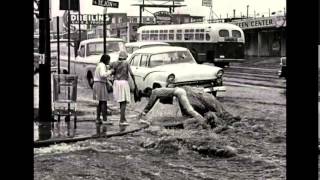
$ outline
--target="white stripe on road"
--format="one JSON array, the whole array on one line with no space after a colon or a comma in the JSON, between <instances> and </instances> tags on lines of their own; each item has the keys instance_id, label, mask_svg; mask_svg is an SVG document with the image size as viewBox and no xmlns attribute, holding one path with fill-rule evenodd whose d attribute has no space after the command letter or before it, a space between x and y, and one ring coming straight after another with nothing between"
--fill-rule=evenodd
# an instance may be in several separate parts
<instances>
[{"instance_id":1,"label":"white stripe on road","mask_svg":"<svg viewBox=\"0 0 320 180\"><path fill-rule=\"evenodd\" d=\"M247 67L233 66L228 67L230 68L245 69L258 70L273 71L277 72L278 70L277 69L273 69L259 68Z\"/></svg>"},{"instance_id":2,"label":"white stripe on road","mask_svg":"<svg viewBox=\"0 0 320 180\"><path fill-rule=\"evenodd\" d=\"M284 88L274 87L269 87L257 85L251 85L239 83L225 82L224 81L224 85L236 86L249 87L263 89L267 89L271 90L278 89L282 89Z\"/></svg>"}]
</instances>

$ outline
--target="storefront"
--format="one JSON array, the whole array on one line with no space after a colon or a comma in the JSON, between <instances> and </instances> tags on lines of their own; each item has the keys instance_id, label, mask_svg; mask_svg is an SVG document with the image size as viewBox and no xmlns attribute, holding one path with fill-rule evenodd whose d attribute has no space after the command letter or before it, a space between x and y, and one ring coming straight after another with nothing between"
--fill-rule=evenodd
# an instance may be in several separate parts
<instances>
[{"instance_id":1,"label":"storefront","mask_svg":"<svg viewBox=\"0 0 320 180\"><path fill-rule=\"evenodd\" d=\"M236 24L244 30L246 43L246 53L245 51L246 56L260 56L258 57L265 56L286 56L286 20L284 16L276 16L272 17L268 17L248 19L237 21L230 22L233 24Z\"/></svg>"}]
</instances>

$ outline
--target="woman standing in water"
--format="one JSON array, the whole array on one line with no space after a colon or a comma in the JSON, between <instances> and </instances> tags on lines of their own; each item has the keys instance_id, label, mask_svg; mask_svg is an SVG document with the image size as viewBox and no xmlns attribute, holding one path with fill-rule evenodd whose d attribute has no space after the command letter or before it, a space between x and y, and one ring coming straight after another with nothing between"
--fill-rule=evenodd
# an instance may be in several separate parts
<instances>
[{"instance_id":1,"label":"woman standing in water","mask_svg":"<svg viewBox=\"0 0 320 180\"><path fill-rule=\"evenodd\" d=\"M97 123L101 124L102 122L100 118L100 114L102 113L103 119L103 121L106 121L106 124L112 125L112 123L107 121L107 101L108 93L106 85L107 81L107 77L112 73L112 70L107 70L107 65L108 65L110 61L110 57L111 56L103 54L101 58L99 63L97 65L94 76L93 93L93 99L99 101L99 103L97 106L97 120L96 118Z\"/></svg>"},{"instance_id":2,"label":"woman standing in water","mask_svg":"<svg viewBox=\"0 0 320 180\"><path fill-rule=\"evenodd\" d=\"M136 83L131 69L130 66L126 60L127 56L127 53L123 51L122 50L119 54L119 60L115 62L111 63L110 67L114 70L114 79L113 90L114 100L118 102L120 105L120 120L119 125L129 125L125 117L126 106L131 100L130 87L128 82L129 78L129 72L134 83L135 88L136 87Z\"/></svg>"}]
</instances>

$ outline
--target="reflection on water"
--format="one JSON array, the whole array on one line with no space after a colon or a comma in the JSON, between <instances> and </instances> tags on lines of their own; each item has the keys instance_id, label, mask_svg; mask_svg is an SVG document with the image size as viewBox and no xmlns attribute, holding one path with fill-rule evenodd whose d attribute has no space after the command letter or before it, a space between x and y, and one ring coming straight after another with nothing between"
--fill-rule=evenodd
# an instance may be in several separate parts
<instances>
[{"instance_id":1,"label":"reflection on water","mask_svg":"<svg viewBox=\"0 0 320 180\"><path fill-rule=\"evenodd\" d=\"M102 137L108 135L116 134L120 132L124 132L129 131L136 129L140 129L142 127L136 123L130 123L129 126L125 126L114 124L112 125L103 123L101 124L97 123L94 121L82 121L77 123L77 127L75 129L73 121L58 121L56 122L50 122L44 123L36 122L34 125L34 141L43 140L51 140L58 139L60 140L66 138L66 139L70 138L74 138L88 136L95 136Z\"/></svg>"},{"instance_id":2,"label":"reflection on water","mask_svg":"<svg viewBox=\"0 0 320 180\"><path fill-rule=\"evenodd\" d=\"M120 132L124 132L126 130L127 126L125 126L119 125L119 130Z\"/></svg>"}]
</instances>

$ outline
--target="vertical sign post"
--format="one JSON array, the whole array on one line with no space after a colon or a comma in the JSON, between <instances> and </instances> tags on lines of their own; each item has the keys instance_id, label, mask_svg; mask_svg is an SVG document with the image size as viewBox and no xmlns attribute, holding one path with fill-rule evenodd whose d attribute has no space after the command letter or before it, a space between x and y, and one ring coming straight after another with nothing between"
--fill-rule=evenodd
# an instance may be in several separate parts
<instances>
[{"instance_id":1,"label":"vertical sign post","mask_svg":"<svg viewBox=\"0 0 320 180\"><path fill-rule=\"evenodd\" d=\"M47 139L51 138L51 126L50 124L52 119L51 100L51 70L50 66L51 62L50 45L50 36L49 1L45 0L40 0L39 5L39 14L40 18L39 29L40 32L39 51L40 54L44 54L44 63L43 60L39 66L39 140Z\"/></svg>"},{"instance_id":2,"label":"vertical sign post","mask_svg":"<svg viewBox=\"0 0 320 180\"><path fill-rule=\"evenodd\" d=\"M58 74L60 74L60 37L59 22L59 16L57 16L57 59L58 63L57 61L58 69Z\"/></svg>"},{"instance_id":3,"label":"vertical sign post","mask_svg":"<svg viewBox=\"0 0 320 180\"><path fill-rule=\"evenodd\" d=\"M104 44L103 42L104 51L105 56L107 54L106 49L106 13L104 13L103 16L103 40Z\"/></svg>"},{"instance_id":4,"label":"vertical sign post","mask_svg":"<svg viewBox=\"0 0 320 180\"><path fill-rule=\"evenodd\" d=\"M106 0L93 0L92 3L92 5L100 6L105 7L106 10L103 15L103 31L104 47L104 54L108 54L106 52L106 32L107 28L106 27L107 11L107 7L116 8L118 8L119 4L119 2L112 1Z\"/></svg>"}]
</instances>

